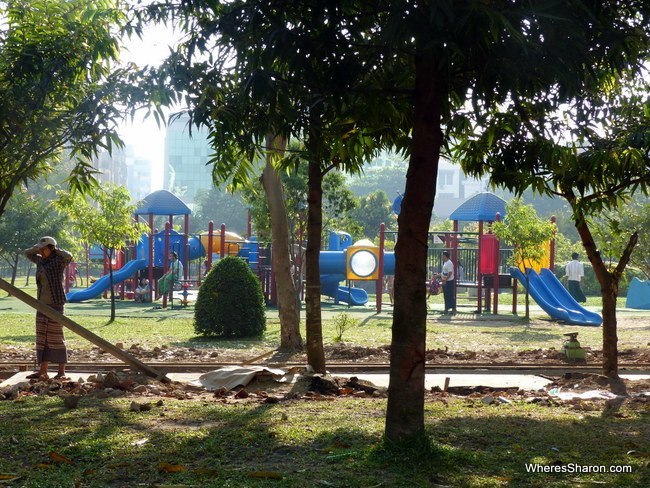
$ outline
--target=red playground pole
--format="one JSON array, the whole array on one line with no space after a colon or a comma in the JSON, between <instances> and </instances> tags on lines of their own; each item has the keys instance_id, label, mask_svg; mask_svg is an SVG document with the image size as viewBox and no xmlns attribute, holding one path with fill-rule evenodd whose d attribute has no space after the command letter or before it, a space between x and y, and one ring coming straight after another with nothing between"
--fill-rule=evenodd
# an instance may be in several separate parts
<instances>
[{"instance_id":1,"label":"red playground pole","mask_svg":"<svg viewBox=\"0 0 650 488\"><path fill-rule=\"evenodd\" d=\"M150 213L148 218L149 226L148 254L149 261L148 266L149 292L149 302L153 301L153 285L154 281L153 278L154 256L154 223L153 221L154 217L152 213ZM156 285L156 294L158 290Z\"/></svg>"},{"instance_id":2,"label":"red playground pole","mask_svg":"<svg viewBox=\"0 0 650 488\"><path fill-rule=\"evenodd\" d=\"M168 261L169 251L169 233L171 225L168 221L166 224L165 222L164 241L164 261L163 259L164 267L164 273L167 273L169 260ZM167 303L167 293L164 293L162 299L162 307L166 309ZM173 294L173 280L171 286Z\"/></svg>"},{"instance_id":3,"label":"red playground pole","mask_svg":"<svg viewBox=\"0 0 650 488\"><path fill-rule=\"evenodd\" d=\"M182 278L186 281L189 277L189 267L190 261L189 256L190 252L189 235L189 214L186 214L184 221L184 260L183 266L184 264L184 274Z\"/></svg>"},{"instance_id":4,"label":"red playground pole","mask_svg":"<svg viewBox=\"0 0 650 488\"><path fill-rule=\"evenodd\" d=\"M494 288L493 315L498 315L499 287L500 283L499 282L500 253L500 245L499 240L495 238L495 263ZM501 221L501 216L499 212L496 212L496 220L497 222Z\"/></svg>"},{"instance_id":5,"label":"red playground pole","mask_svg":"<svg viewBox=\"0 0 650 488\"><path fill-rule=\"evenodd\" d=\"M213 245L214 235L214 223L211 219L208 224L208 249L206 249L208 266L208 271L212 266Z\"/></svg>"},{"instance_id":6,"label":"red playground pole","mask_svg":"<svg viewBox=\"0 0 650 488\"><path fill-rule=\"evenodd\" d=\"M477 307L477 313L480 314L482 313L482 302L483 298L482 279L483 281L480 265L482 234L483 236L483 222L482 220L478 222L478 232L479 236L478 243L477 278L477 296L478 300Z\"/></svg>"}]
</instances>

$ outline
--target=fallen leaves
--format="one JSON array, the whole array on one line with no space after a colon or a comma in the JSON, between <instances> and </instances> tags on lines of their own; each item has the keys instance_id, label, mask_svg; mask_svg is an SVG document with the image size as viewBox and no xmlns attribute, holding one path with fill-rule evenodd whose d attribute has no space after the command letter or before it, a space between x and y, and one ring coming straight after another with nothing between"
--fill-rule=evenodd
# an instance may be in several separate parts
<instances>
[{"instance_id":1,"label":"fallen leaves","mask_svg":"<svg viewBox=\"0 0 650 488\"><path fill-rule=\"evenodd\" d=\"M8 484L13 482L21 478L22 477L17 475L11 474L0 474L0 484Z\"/></svg>"},{"instance_id":2,"label":"fallen leaves","mask_svg":"<svg viewBox=\"0 0 650 488\"><path fill-rule=\"evenodd\" d=\"M165 462L163 462L158 464L158 470L163 473L176 473L180 472L187 471L187 467L183 465L172 464Z\"/></svg>"},{"instance_id":3,"label":"fallen leaves","mask_svg":"<svg viewBox=\"0 0 650 488\"><path fill-rule=\"evenodd\" d=\"M73 465L75 464L73 461L66 457L54 451L50 451L48 454L50 458L54 461L58 463Z\"/></svg>"}]
</instances>

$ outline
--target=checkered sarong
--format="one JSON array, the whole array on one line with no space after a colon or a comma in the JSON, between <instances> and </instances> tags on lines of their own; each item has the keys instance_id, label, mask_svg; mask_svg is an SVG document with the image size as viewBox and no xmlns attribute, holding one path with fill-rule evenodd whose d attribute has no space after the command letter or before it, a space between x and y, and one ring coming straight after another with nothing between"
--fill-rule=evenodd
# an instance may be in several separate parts
<instances>
[{"instance_id":1,"label":"checkered sarong","mask_svg":"<svg viewBox=\"0 0 650 488\"><path fill-rule=\"evenodd\" d=\"M63 331L63 326L57 322L52 320L42 313L37 311L36 318L36 342L37 362L39 364L45 361L56 363L68 363L67 351ZM51 308L63 314L64 305L50 305Z\"/></svg>"}]
</instances>

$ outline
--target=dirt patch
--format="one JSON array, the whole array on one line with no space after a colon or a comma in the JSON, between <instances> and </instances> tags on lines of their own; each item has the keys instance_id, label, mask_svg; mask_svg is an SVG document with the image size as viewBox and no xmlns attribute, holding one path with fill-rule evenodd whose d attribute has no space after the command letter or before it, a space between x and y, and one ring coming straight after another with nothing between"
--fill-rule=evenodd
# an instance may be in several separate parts
<instances>
[{"instance_id":1,"label":"dirt patch","mask_svg":"<svg viewBox=\"0 0 650 488\"><path fill-rule=\"evenodd\" d=\"M547 349L536 349L519 351L507 350L469 350L455 351L447 349L431 349L426 351L426 361L430 364L459 365L473 363L497 365L525 365L529 364L552 365L560 365L567 364L563 351L552 347ZM148 348L135 344L125 348L131 355L146 362L221 363L231 363L236 364L251 359L255 354L248 351L209 348L161 347ZM369 347L352 344L331 344L324 347L327 364L346 363L359 363L388 364L390 360L390 345ZM98 364L116 362L115 357L94 346L91 350L70 350L70 362L90 362ZM34 361L34 349L5 346L0 352L0 362L13 363ZM650 364L650 348L630 348L619 350L619 362L627 364ZM269 359L269 363L307 363L307 358L305 352L288 355L275 354ZM587 364L601 364L603 359L602 350L587 350ZM8 366L4 369L14 369Z\"/></svg>"},{"instance_id":2,"label":"dirt patch","mask_svg":"<svg viewBox=\"0 0 650 488\"><path fill-rule=\"evenodd\" d=\"M354 361L362 359L369 362L383 362L390 357L390 346L386 345L378 347L368 347L338 343L324 346L326 358L330 360L337 360Z\"/></svg>"}]
</instances>

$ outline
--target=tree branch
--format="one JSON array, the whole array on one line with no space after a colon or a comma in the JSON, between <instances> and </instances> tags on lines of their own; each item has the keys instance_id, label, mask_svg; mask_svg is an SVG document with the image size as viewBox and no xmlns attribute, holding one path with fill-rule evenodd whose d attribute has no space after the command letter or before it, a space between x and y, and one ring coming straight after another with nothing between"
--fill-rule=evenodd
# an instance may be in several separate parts
<instances>
[{"instance_id":1,"label":"tree branch","mask_svg":"<svg viewBox=\"0 0 650 488\"><path fill-rule=\"evenodd\" d=\"M623 272L629 261L632 253L638 241L638 231L635 231L630 237L626 246L613 273L615 277L616 281L622 276Z\"/></svg>"}]
</instances>

